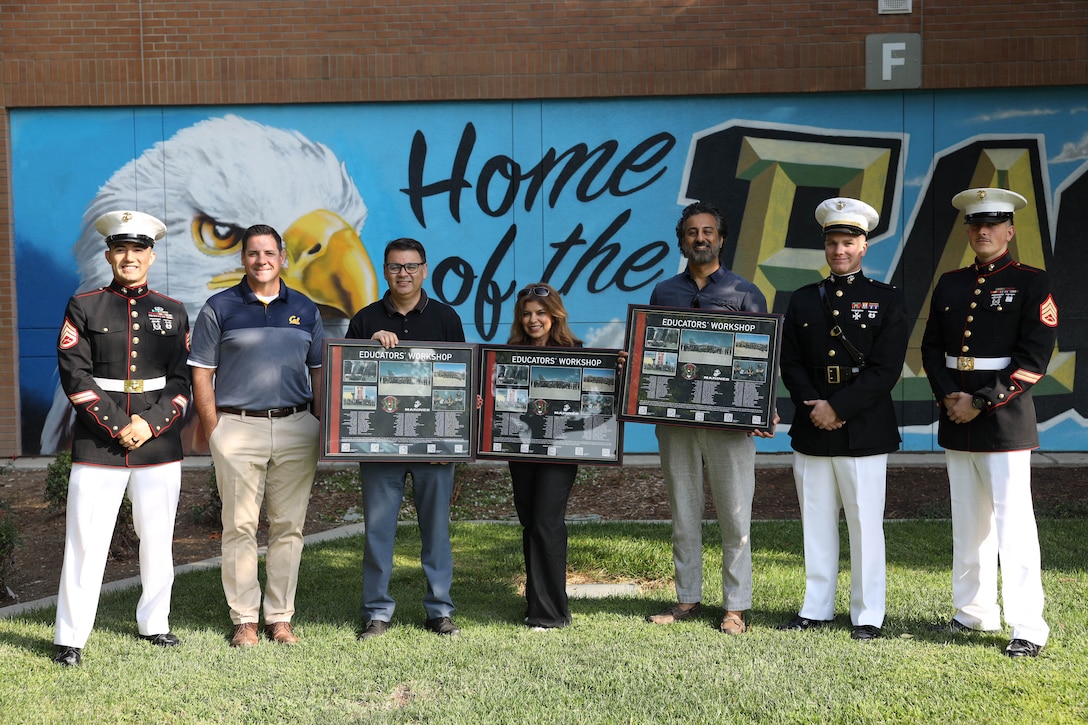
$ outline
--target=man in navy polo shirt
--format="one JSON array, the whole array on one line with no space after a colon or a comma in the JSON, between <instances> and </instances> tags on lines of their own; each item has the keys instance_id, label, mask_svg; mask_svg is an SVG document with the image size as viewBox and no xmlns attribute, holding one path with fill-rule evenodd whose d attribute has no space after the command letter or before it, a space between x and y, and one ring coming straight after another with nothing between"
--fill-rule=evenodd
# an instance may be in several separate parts
<instances>
[{"instance_id":1,"label":"man in navy polo shirt","mask_svg":"<svg viewBox=\"0 0 1088 725\"><path fill-rule=\"evenodd\" d=\"M240 283L209 298L195 323L190 358L195 406L208 439L223 505L222 581L234 628L231 647L256 645L261 599L256 534L262 501L266 500L269 524L264 601L265 630L271 640L288 645L298 642L291 626L303 542L302 531L318 457L319 422L315 416L320 407L323 326L317 306L306 295L288 288L279 277L287 260L281 236L270 226L254 225L243 233L242 258L245 275Z\"/></svg>"},{"instance_id":2,"label":"man in navy polo shirt","mask_svg":"<svg viewBox=\"0 0 1088 725\"><path fill-rule=\"evenodd\" d=\"M452 621L453 604L450 593L453 563L449 532L450 503L454 479L454 465L422 462L360 463L365 526L364 571L362 607L363 627L360 640L381 635L388 630L396 603L388 592L393 565L393 547L399 512L407 476L412 475L414 500L422 539L421 562L428 585L424 601L427 628L439 635L457 635L460 631ZM465 342L461 319L451 307L429 297L421 287L428 272L424 247L418 240L403 238L390 242L385 249L383 271L390 288L383 298L361 309L350 321L347 338L373 339L387 348L395 347L401 340L444 342Z\"/></svg>"},{"instance_id":3,"label":"man in navy polo shirt","mask_svg":"<svg viewBox=\"0 0 1088 725\"><path fill-rule=\"evenodd\" d=\"M752 605L752 566L750 536L751 511L755 484L755 446L751 436L770 437L774 433L759 431L755 433L658 424L656 432L672 517L675 584L678 601L664 611L647 617L653 624L670 624L699 616L702 611L702 525L705 496L704 479L710 486L720 525L722 552L723 617L719 626L723 634L738 635L748 630L743 615ZM675 229L679 250L688 263L682 272L655 285L649 304L659 306L767 313L766 299L757 286L721 264L719 257L727 236L726 223L717 207L704 202L695 202L685 207Z\"/></svg>"}]
</instances>

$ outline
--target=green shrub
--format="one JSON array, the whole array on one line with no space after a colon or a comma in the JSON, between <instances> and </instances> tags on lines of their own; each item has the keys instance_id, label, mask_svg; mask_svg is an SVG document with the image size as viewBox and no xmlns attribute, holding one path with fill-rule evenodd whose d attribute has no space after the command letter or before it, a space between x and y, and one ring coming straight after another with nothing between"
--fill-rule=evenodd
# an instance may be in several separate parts
<instances>
[{"instance_id":1,"label":"green shrub","mask_svg":"<svg viewBox=\"0 0 1088 725\"><path fill-rule=\"evenodd\" d=\"M62 511L66 508L69 478L72 464L70 451L66 450L57 454L53 462L48 465L46 474L45 487L45 500L48 510L52 512Z\"/></svg>"},{"instance_id":2,"label":"green shrub","mask_svg":"<svg viewBox=\"0 0 1088 725\"><path fill-rule=\"evenodd\" d=\"M205 503L191 506L190 511L192 521L196 524L221 525L222 502L218 488L214 465L209 465L205 481L205 488L207 496Z\"/></svg>"},{"instance_id":3,"label":"green shrub","mask_svg":"<svg viewBox=\"0 0 1088 725\"><path fill-rule=\"evenodd\" d=\"M15 562L14 551L19 542L18 528L9 504L4 501L0 501L0 599L4 598L8 590L7 581L14 569Z\"/></svg>"},{"instance_id":4,"label":"green shrub","mask_svg":"<svg viewBox=\"0 0 1088 725\"><path fill-rule=\"evenodd\" d=\"M56 512L66 510L69 480L72 466L71 452L66 450L58 453L53 462L47 466L45 489L45 500L49 511ZM133 527L133 520L131 503L126 495L123 500L118 513L110 548L110 556L115 559L124 558L138 550L138 540Z\"/></svg>"}]
</instances>

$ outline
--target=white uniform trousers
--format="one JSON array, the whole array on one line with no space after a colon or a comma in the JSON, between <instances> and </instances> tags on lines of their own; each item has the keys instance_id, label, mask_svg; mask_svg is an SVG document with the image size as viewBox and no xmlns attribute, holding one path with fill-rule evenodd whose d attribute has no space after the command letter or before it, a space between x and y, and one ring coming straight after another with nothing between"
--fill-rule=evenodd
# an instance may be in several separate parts
<instances>
[{"instance_id":1,"label":"white uniform trousers","mask_svg":"<svg viewBox=\"0 0 1088 725\"><path fill-rule=\"evenodd\" d=\"M1041 580L1040 548L1030 486L1030 451L992 452L969 452L946 450L946 465L950 482L953 541L952 586L956 620L974 629L997 630L1001 628L1001 612L997 600L998 566L1000 562L1005 622L1012 628L1012 638L1026 640L1042 646L1048 641L1049 628L1043 618L1044 596Z\"/></svg>"},{"instance_id":2,"label":"white uniform trousers","mask_svg":"<svg viewBox=\"0 0 1088 725\"><path fill-rule=\"evenodd\" d=\"M886 491L887 454L857 457L841 456L812 456L794 452L793 469L802 517L806 576L805 598L799 616L815 620L832 620L834 615L840 551L839 510L844 510L850 543L851 585L850 613L852 625L882 626L885 613L886 575L885 543L883 525Z\"/></svg>"},{"instance_id":3,"label":"white uniform trousers","mask_svg":"<svg viewBox=\"0 0 1088 725\"><path fill-rule=\"evenodd\" d=\"M139 632L142 636L170 632L168 620L173 579L172 541L181 483L181 462L136 468L96 466L76 463L72 467L68 488L65 549L58 598L54 644L83 648L94 625L108 552L120 507L127 489L132 505L134 529L140 541L139 554L142 594L135 611Z\"/></svg>"}]
</instances>

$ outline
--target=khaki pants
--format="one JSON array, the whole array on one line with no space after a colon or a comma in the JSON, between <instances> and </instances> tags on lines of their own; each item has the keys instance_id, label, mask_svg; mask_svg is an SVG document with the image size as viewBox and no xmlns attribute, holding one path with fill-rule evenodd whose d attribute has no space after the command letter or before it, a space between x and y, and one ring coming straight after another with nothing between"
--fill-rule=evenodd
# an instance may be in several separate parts
<instances>
[{"instance_id":1,"label":"khaki pants","mask_svg":"<svg viewBox=\"0 0 1088 725\"><path fill-rule=\"evenodd\" d=\"M752 565L750 535L751 512L755 485L755 443L745 432L677 426L657 425L656 432L672 517L676 593L680 603L702 602L702 528L705 498L704 478L710 487L721 528L723 608L729 611L744 611L752 607Z\"/></svg>"},{"instance_id":2,"label":"khaki pants","mask_svg":"<svg viewBox=\"0 0 1088 725\"><path fill-rule=\"evenodd\" d=\"M223 502L222 581L232 623L258 622L261 602L256 534L262 502L266 503L269 526L264 599L264 618L266 623L292 620L303 541L302 531L318 457L319 421L308 412L273 419L222 413L208 441L215 466L219 492Z\"/></svg>"}]
</instances>

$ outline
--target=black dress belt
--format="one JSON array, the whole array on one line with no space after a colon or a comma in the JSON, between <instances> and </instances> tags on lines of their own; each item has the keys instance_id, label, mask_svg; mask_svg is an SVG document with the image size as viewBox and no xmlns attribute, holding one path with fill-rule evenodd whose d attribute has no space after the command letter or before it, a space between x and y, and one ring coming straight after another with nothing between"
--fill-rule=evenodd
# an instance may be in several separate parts
<instances>
[{"instance_id":1,"label":"black dress belt","mask_svg":"<svg viewBox=\"0 0 1088 725\"><path fill-rule=\"evenodd\" d=\"M218 407L219 412L238 415L245 417L280 418L309 410L309 404L292 407L276 408L264 410L244 410L231 407Z\"/></svg>"},{"instance_id":2,"label":"black dress belt","mask_svg":"<svg viewBox=\"0 0 1088 725\"><path fill-rule=\"evenodd\" d=\"M861 368L857 367L839 366L816 366L815 369L821 377L825 377L827 384L840 384L850 382L859 376L861 372Z\"/></svg>"}]
</instances>

